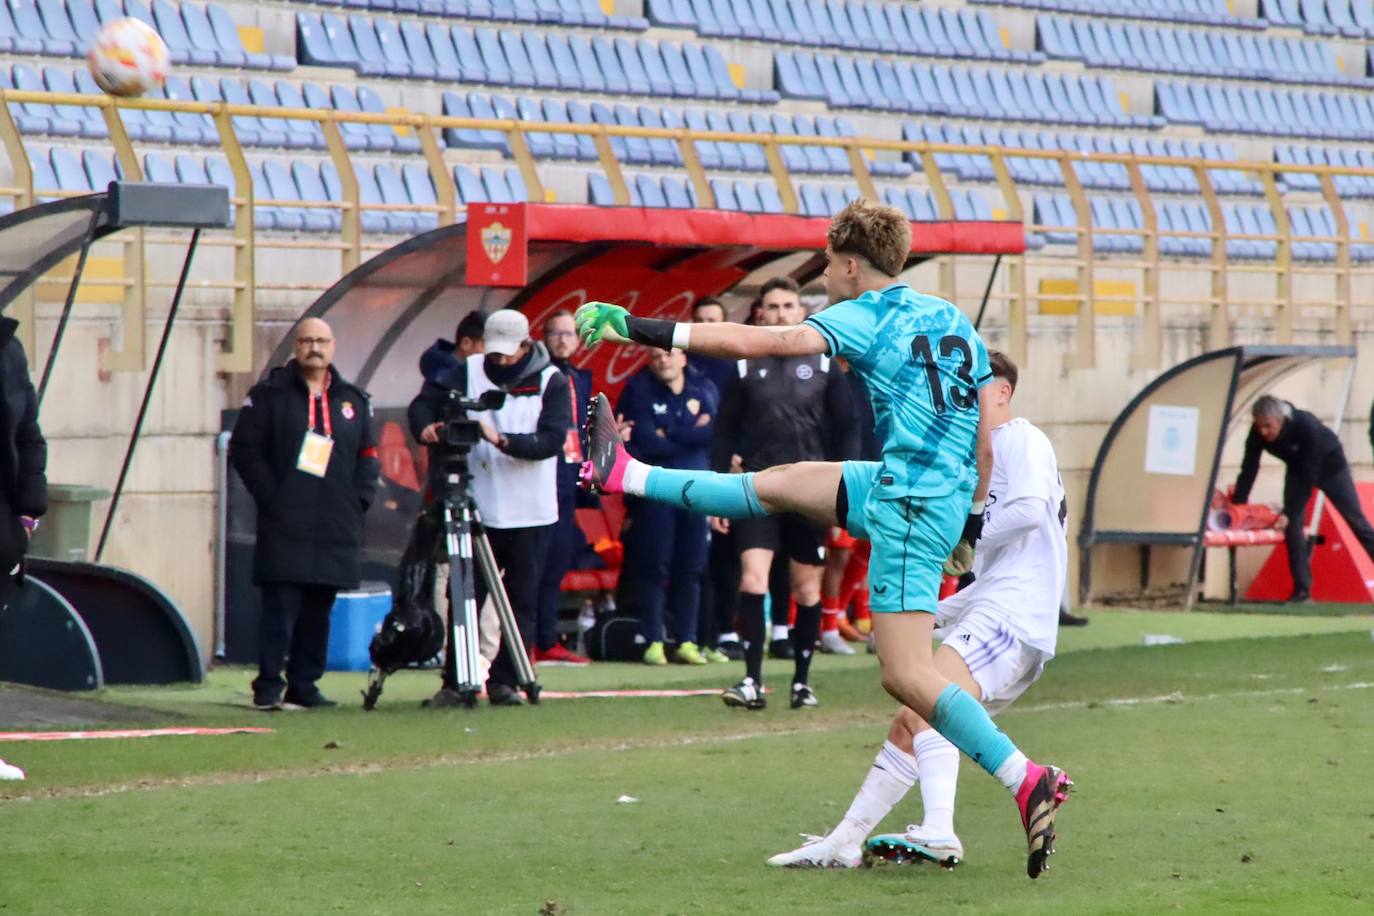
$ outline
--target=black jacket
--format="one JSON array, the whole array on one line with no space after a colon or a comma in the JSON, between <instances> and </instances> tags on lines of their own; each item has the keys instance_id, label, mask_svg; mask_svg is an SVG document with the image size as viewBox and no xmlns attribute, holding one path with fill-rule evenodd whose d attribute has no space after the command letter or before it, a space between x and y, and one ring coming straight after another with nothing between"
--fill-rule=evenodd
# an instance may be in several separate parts
<instances>
[{"instance_id":1,"label":"black jacket","mask_svg":"<svg viewBox=\"0 0 1374 916\"><path fill-rule=\"evenodd\" d=\"M570 411L575 402L576 411L572 418L571 434L579 437L585 425L592 395L593 381L591 373L587 370L576 368L566 361L551 359L552 364L564 374L563 388L567 391L569 379L575 392L569 391ZM588 507L599 504L599 500L587 491L578 487L580 463L566 460L567 446L567 433L565 433L565 446L559 460L557 481L560 507L572 504L578 507Z\"/></svg>"},{"instance_id":2,"label":"black jacket","mask_svg":"<svg viewBox=\"0 0 1374 916\"><path fill-rule=\"evenodd\" d=\"M232 433L229 458L257 505L257 538L254 563L254 583L291 583L356 588L359 582L359 556L363 538L363 518L377 491L380 467L368 393L345 381L332 366L327 394L334 444L323 479L296 468L306 431L309 406L309 392L294 360L271 371L265 380L252 387ZM323 413L317 400L315 432L324 433Z\"/></svg>"},{"instance_id":3,"label":"black jacket","mask_svg":"<svg viewBox=\"0 0 1374 916\"><path fill-rule=\"evenodd\" d=\"M14 335L19 323L10 317L0 320L0 382L3 386L3 397L0 401L0 426L3 430L3 443L0 447L0 497L14 514L36 517L43 515L47 507L46 467L47 445L39 426L36 394L29 378L27 361L22 345Z\"/></svg>"},{"instance_id":4,"label":"black jacket","mask_svg":"<svg viewBox=\"0 0 1374 916\"><path fill-rule=\"evenodd\" d=\"M1295 506L1285 506L1283 511L1291 517L1303 510L1312 485L1348 467L1341 444L1336 434L1310 412L1294 408L1291 418L1287 419L1273 443L1266 443L1252 427L1246 441L1241 470L1235 486L1233 501L1239 505L1247 502L1258 471L1261 451L1265 451L1285 462L1288 476L1297 475L1311 482L1309 486L1295 488L1295 494L1300 490L1302 503Z\"/></svg>"},{"instance_id":5,"label":"black jacket","mask_svg":"<svg viewBox=\"0 0 1374 916\"><path fill-rule=\"evenodd\" d=\"M729 471L731 454L740 454L746 471L754 471L781 464L811 460L849 460L859 457L859 421L852 399L851 386L840 367L826 357L812 355L741 360L745 369L722 397L711 454L713 470Z\"/></svg>"}]
</instances>

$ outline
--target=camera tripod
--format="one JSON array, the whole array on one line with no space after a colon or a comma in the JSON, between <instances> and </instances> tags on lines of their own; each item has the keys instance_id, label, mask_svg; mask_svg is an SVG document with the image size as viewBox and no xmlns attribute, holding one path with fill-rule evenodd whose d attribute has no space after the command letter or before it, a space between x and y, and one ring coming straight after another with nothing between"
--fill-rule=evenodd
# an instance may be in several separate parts
<instances>
[{"instance_id":1,"label":"camera tripod","mask_svg":"<svg viewBox=\"0 0 1374 916\"><path fill-rule=\"evenodd\" d=\"M518 685L532 704L538 703L542 687L537 681L495 559L470 489L468 447L460 446L443 456L443 478L439 493L444 543L449 569L447 627L447 647L444 664L444 684L457 692L460 705L473 709L483 688L480 663L476 575L480 572L497 611L505 649L517 674ZM373 664L364 698L364 709L374 708L388 671ZM432 705L455 705L447 702Z\"/></svg>"}]
</instances>

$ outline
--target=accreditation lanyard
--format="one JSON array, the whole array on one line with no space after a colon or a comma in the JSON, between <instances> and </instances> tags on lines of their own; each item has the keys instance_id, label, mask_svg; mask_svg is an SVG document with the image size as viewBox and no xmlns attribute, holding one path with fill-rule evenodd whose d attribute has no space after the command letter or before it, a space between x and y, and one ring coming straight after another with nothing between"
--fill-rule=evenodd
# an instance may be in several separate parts
<instances>
[{"instance_id":1,"label":"accreditation lanyard","mask_svg":"<svg viewBox=\"0 0 1374 916\"><path fill-rule=\"evenodd\" d=\"M321 478L325 477L333 447L332 432L332 424L329 405L328 390L327 386L319 396L322 412L323 436L316 432L316 397L308 393L308 424L298 457L297 469L312 476Z\"/></svg>"},{"instance_id":2,"label":"accreditation lanyard","mask_svg":"<svg viewBox=\"0 0 1374 916\"><path fill-rule=\"evenodd\" d=\"M578 419L579 415L577 402L575 381L570 370L567 375L570 401L572 424L565 436L564 451L564 459L566 463L580 465L584 459L581 444Z\"/></svg>"},{"instance_id":3,"label":"accreditation lanyard","mask_svg":"<svg viewBox=\"0 0 1374 916\"><path fill-rule=\"evenodd\" d=\"M316 400L320 401L323 417L324 437L332 439L332 424L329 405L328 389L327 385L318 397L311 395L308 399L308 419L307 432L314 432L316 427Z\"/></svg>"}]
</instances>

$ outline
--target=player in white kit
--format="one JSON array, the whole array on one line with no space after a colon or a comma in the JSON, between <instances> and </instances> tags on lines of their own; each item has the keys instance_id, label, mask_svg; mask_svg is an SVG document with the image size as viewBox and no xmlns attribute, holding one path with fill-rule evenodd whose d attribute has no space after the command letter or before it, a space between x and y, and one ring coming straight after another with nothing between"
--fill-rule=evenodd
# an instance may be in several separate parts
<instances>
[{"instance_id":1,"label":"player in white kit","mask_svg":"<svg viewBox=\"0 0 1374 916\"><path fill-rule=\"evenodd\" d=\"M1055 652L1059 607L1067 576L1064 493L1053 448L1044 433L1024 419L1012 417L1010 403L1017 381L1017 368L1003 353L989 353L996 395L991 418L994 458L983 531L972 565L975 582L939 603L935 633L943 639L935 657L940 672L978 699L992 716L1005 709L1036 681ZM891 861L930 860L951 868L963 859L963 848L952 826L960 752L911 709L903 707L895 717L887 739L844 819L827 836L810 838L801 848L769 858L768 865L809 868L850 868L862 865L865 838L919 780L924 807L924 822L909 826L905 833L881 835L867 841L870 856ZM1068 782L1056 796L1056 806L1066 798Z\"/></svg>"}]
</instances>

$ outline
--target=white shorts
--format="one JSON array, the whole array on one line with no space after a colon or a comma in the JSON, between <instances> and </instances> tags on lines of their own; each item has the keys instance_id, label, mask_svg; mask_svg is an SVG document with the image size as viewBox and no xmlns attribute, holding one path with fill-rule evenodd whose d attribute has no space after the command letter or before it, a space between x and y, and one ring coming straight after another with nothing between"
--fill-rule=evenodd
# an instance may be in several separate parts
<instances>
[{"instance_id":1,"label":"white shorts","mask_svg":"<svg viewBox=\"0 0 1374 916\"><path fill-rule=\"evenodd\" d=\"M1038 679L1048 658L1044 652L1021 642L994 616L974 609L945 631L941 645L948 646L961 656L982 693L982 703L991 715L996 715L1007 708Z\"/></svg>"}]
</instances>

